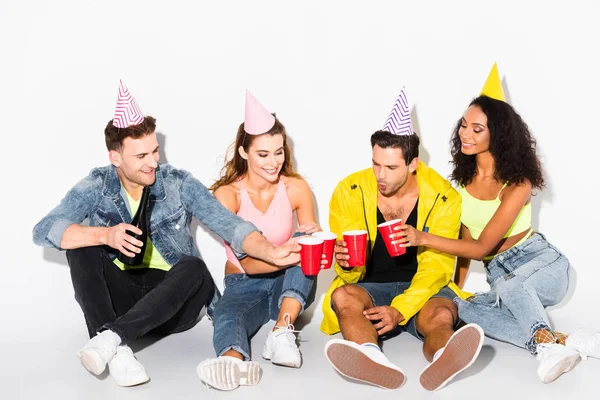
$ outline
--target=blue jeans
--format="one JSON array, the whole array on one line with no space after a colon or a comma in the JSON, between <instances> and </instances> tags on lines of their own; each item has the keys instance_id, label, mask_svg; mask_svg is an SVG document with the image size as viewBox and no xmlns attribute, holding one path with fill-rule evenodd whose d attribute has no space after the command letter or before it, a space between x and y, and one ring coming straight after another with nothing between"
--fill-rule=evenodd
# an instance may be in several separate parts
<instances>
[{"instance_id":1,"label":"blue jeans","mask_svg":"<svg viewBox=\"0 0 600 400\"><path fill-rule=\"evenodd\" d=\"M536 232L523 243L497 255L485 266L487 279L491 290L485 293L479 293L467 300L455 299L461 319L468 323L476 323L481 326L487 336L528 349L532 354L536 354L535 332L539 329L546 329L552 332L549 320L544 308L559 303L567 293L569 281L569 261L562 253L549 243L543 235Z\"/></svg>"},{"instance_id":2,"label":"blue jeans","mask_svg":"<svg viewBox=\"0 0 600 400\"><path fill-rule=\"evenodd\" d=\"M366 290L375 306L389 306L395 297L403 293L410 286L411 282L391 282L387 283L371 282L358 282L356 285ZM424 341L424 336L419 333L416 326L416 314L404 325L399 325L390 332L383 336L382 339L396 335L402 332L408 332L419 340ZM437 294L431 296L431 299L436 298L445 298L452 300L457 296L448 286L444 286Z\"/></svg>"},{"instance_id":3,"label":"blue jeans","mask_svg":"<svg viewBox=\"0 0 600 400\"><path fill-rule=\"evenodd\" d=\"M277 321L281 303L284 297L294 298L302 305L301 312L305 310L314 301L316 288L316 276L305 276L299 266L294 266L278 272L258 275L236 274L226 275L224 279L225 289L222 297L217 303L214 318L214 327L213 344L217 355L221 355L227 351L232 349L242 354L246 360L250 360L250 338L265 324L271 319Z\"/></svg>"}]
</instances>

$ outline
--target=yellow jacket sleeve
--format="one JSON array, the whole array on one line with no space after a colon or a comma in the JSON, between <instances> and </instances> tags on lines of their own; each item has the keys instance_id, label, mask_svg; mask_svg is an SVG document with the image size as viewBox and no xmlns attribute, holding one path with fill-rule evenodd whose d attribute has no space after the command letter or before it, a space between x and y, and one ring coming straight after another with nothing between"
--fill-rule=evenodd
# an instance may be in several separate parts
<instances>
[{"instance_id":1,"label":"yellow jacket sleeve","mask_svg":"<svg viewBox=\"0 0 600 400\"><path fill-rule=\"evenodd\" d=\"M330 230L338 235L338 239L342 239L342 233L351 230L368 230L362 217L356 216L357 212L363 209L362 203L357 193L352 192L348 185L343 182L336 187L331 198L329 207L330 211L329 220L329 224ZM334 266L337 276L344 281L345 284L356 283L363 279L367 269L363 267L356 267L346 270L341 267L335 262Z\"/></svg>"}]
</instances>

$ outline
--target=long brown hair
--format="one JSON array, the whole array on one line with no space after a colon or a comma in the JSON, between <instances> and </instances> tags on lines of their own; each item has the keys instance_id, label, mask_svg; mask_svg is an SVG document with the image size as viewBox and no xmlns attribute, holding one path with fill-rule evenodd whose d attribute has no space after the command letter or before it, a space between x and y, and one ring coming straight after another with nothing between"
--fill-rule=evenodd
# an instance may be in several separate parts
<instances>
[{"instance_id":1,"label":"long brown hair","mask_svg":"<svg viewBox=\"0 0 600 400\"><path fill-rule=\"evenodd\" d=\"M234 182L247 173L248 169L248 164L247 160L241 157L238 150L241 145L247 154L249 149L256 137L263 135L282 135L283 139L284 159L280 174L289 177L295 177L300 178L301 176L295 172L291 158L291 152L287 140L287 133L283 124L275 117L275 124L270 130L260 135L251 135L246 133L244 129L244 123L241 124L238 129L235 142L230 145L227 150L225 163L221 171L221 177L208 189L213 192L221 186L225 186Z\"/></svg>"}]
</instances>

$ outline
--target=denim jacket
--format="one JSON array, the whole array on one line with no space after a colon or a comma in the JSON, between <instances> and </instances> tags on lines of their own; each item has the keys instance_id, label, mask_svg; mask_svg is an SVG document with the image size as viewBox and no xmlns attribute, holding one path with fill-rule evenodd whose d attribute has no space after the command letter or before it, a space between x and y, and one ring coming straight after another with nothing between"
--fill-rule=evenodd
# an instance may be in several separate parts
<instances>
[{"instance_id":1,"label":"denim jacket","mask_svg":"<svg viewBox=\"0 0 600 400\"><path fill-rule=\"evenodd\" d=\"M168 164L160 164L156 170L156 179L150 190L150 204L151 214L149 230L149 237L155 247L168 264L174 265L183 257L189 255L200 257L200 253L194 242L190 228L192 216L196 217L208 228L225 240L231 247L238 257L243 257L242 244L250 233L257 230L253 224L244 220L223 207L202 183L185 170L177 169ZM90 174L79 182L67 193L58 206L42 219L33 229L33 240L38 245L60 249L60 243L65 230L70 224L78 224L88 218L90 226L100 226L109 227L124 223L130 223L132 218L125 192L113 165L93 169ZM107 246L108 254L114 258L118 251Z\"/></svg>"}]
</instances>

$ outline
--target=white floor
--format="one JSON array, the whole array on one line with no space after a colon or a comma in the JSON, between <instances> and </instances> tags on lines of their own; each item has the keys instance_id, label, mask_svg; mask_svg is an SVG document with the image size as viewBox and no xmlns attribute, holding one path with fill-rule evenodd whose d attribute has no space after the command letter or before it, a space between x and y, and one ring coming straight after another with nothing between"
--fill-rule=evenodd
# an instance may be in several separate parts
<instances>
[{"instance_id":1,"label":"white floor","mask_svg":"<svg viewBox=\"0 0 600 400\"><path fill-rule=\"evenodd\" d=\"M384 343L384 351L392 361L398 364L408 376L408 381L402 388L392 391L350 382L338 375L325 359L323 352L324 345L329 338L318 330L321 317L320 307L313 305L299 321L301 349L305 364L298 370L274 366L259 357L269 326L263 327L253 339L252 345L263 370L262 381L256 387L243 387L231 392L220 392L209 389L197 378L195 368L199 361L214 356L212 345L212 324L205 318L190 331L160 339L143 339L133 345L139 359L148 370L152 381L139 387L127 388L118 387L109 376L97 377L90 375L80 364L74 352L87 340L82 314L73 299L67 268L50 264L46 268L36 271L35 280L41 279L49 282L42 291L33 295L18 317L3 321L1 334L0 394L2 399L130 399L162 399L237 398L245 400L271 398L291 399L352 398L426 398L559 399L598 399L595 385L600 377L600 360L593 359L580 363L574 370L548 385L541 383L536 375L537 360L525 351L510 345L487 339L478 360L439 392L427 392L420 386L418 376L427 363L421 352L421 343L408 334L403 334ZM327 273L319 277L319 292L324 291L331 278ZM22 283L32 277L25 271L21 271ZM14 305L2 304L5 310Z\"/></svg>"}]
</instances>

